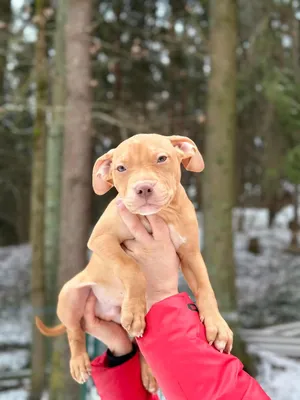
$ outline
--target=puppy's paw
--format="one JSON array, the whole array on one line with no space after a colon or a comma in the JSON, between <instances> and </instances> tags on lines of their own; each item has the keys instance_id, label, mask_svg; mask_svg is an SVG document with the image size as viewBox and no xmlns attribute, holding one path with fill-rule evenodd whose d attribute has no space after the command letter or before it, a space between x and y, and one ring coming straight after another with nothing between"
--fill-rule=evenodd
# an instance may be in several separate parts
<instances>
[{"instance_id":1,"label":"puppy's paw","mask_svg":"<svg viewBox=\"0 0 300 400\"><path fill-rule=\"evenodd\" d=\"M121 324L131 337L142 337L145 327L146 304L144 298L139 301L124 301L122 306L121 319Z\"/></svg>"},{"instance_id":2,"label":"puppy's paw","mask_svg":"<svg viewBox=\"0 0 300 400\"><path fill-rule=\"evenodd\" d=\"M82 384L86 382L91 374L91 367L90 360L88 354L85 352L71 358L70 363L70 368L71 374L73 379L80 384Z\"/></svg>"},{"instance_id":3,"label":"puppy's paw","mask_svg":"<svg viewBox=\"0 0 300 400\"><path fill-rule=\"evenodd\" d=\"M227 323L219 313L214 314L206 316L206 315L203 316L204 322L206 329L206 336L209 344L214 344L215 348L221 352L230 353L232 349L233 343L233 333L229 327Z\"/></svg>"},{"instance_id":4,"label":"puppy's paw","mask_svg":"<svg viewBox=\"0 0 300 400\"><path fill-rule=\"evenodd\" d=\"M158 390L158 385L156 380L152 373L151 369L150 368L142 355L140 355L141 371L141 376L143 384L146 390L151 393L156 393Z\"/></svg>"}]
</instances>

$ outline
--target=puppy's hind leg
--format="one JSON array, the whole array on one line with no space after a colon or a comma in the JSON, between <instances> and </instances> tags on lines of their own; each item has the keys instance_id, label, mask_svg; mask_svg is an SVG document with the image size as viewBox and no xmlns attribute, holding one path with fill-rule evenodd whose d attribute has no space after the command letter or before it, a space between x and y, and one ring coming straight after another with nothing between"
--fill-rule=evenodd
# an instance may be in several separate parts
<instances>
[{"instance_id":1,"label":"puppy's hind leg","mask_svg":"<svg viewBox=\"0 0 300 400\"><path fill-rule=\"evenodd\" d=\"M139 354L140 358L141 370L141 378L144 386L147 391L151 393L156 393L158 390L158 385L156 380L151 370L144 357L140 352Z\"/></svg>"},{"instance_id":2,"label":"puppy's hind leg","mask_svg":"<svg viewBox=\"0 0 300 400\"><path fill-rule=\"evenodd\" d=\"M57 309L57 315L66 328L71 353L70 370L73 379L82 384L87 381L91 371L90 361L87 352L85 338L85 333L81 325L81 321L83 316L86 303L90 290L90 284L83 283L81 279L81 274L79 274L63 286L59 295L59 299Z\"/></svg>"},{"instance_id":3,"label":"puppy's hind leg","mask_svg":"<svg viewBox=\"0 0 300 400\"><path fill-rule=\"evenodd\" d=\"M71 349L70 370L71 374L74 380L81 384L85 383L88 379L91 373L91 369L90 360L87 352L85 338L85 334L80 325L76 327L74 325L73 329L67 329L67 334L69 343L70 351Z\"/></svg>"}]
</instances>

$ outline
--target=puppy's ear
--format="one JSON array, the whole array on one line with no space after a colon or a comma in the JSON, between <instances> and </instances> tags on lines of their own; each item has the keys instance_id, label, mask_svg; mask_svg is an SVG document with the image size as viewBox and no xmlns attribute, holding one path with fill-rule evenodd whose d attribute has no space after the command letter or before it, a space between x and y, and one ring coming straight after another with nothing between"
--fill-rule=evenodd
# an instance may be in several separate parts
<instances>
[{"instance_id":1,"label":"puppy's ear","mask_svg":"<svg viewBox=\"0 0 300 400\"><path fill-rule=\"evenodd\" d=\"M102 195L108 191L114 186L112 178L111 169L112 160L114 149L112 149L97 159L95 163L93 168L92 179L92 183L95 194Z\"/></svg>"},{"instance_id":2,"label":"puppy's ear","mask_svg":"<svg viewBox=\"0 0 300 400\"><path fill-rule=\"evenodd\" d=\"M169 136L169 139L178 152L181 157L182 163L186 170L195 172L199 172L203 171L204 167L204 161L196 145L192 140L187 137L181 136L177 136Z\"/></svg>"}]
</instances>

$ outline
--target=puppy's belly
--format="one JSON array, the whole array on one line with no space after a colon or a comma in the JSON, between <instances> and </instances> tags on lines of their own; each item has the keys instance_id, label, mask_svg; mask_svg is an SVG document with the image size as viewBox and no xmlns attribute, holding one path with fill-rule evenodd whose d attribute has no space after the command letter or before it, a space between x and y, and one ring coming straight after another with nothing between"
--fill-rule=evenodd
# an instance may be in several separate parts
<instances>
[{"instance_id":1,"label":"puppy's belly","mask_svg":"<svg viewBox=\"0 0 300 400\"><path fill-rule=\"evenodd\" d=\"M120 324L121 306L123 299L124 295L122 292L112 288L108 288L97 285L91 287L97 299L95 314L101 319L108 321L113 321Z\"/></svg>"}]
</instances>

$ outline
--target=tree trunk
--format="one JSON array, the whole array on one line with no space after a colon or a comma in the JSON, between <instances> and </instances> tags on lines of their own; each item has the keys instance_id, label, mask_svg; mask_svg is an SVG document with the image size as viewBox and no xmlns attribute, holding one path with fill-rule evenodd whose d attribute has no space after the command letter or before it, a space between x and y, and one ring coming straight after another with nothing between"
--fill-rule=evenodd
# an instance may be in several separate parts
<instances>
[{"instance_id":1,"label":"tree trunk","mask_svg":"<svg viewBox=\"0 0 300 400\"><path fill-rule=\"evenodd\" d=\"M0 32L0 105L2 105L4 101L4 81L6 66L7 53L9 36L9 25L11 21L11 0L1 0L0 5L0 25L1 23Z\"/></svg>"},{"instance_id":2,"label":"tree trunk","mask_svg":"<svg viewBox=\"0 0 300 400\"><path fill-rule=\"evenodd\" d=\"M299 63L300 51L300 31L299 22L293 11L292 14L293 36L293 65L295 80L296 83L299 87L300 81L300 67ZM292 237L290 247L297 250L299 249L299 243L298 238L300 222L299 219L299 182L295 182L295 187L294 213L294 229L292 231Z\"/></svg>"},{"instance_id":3,"label":"tree trunk","mask_svg":"<svg viewBox=\"0 0 300 400\"><path fill-rule=\"evenodd\" d=\"M38 315L43 318L45 303L44 248L44 206L45 184L46 124L47 86L48 81L47 70L46 20L43 14L43 10L45 6L45 0L36 0L36 14L38 17L38 24L39 30L36 45L35 67L36 87L36 113L34 129L33 146L32 182L31 195L31 219L30 234L32 249L31 293L31 300L34 315ZM45 339L33 325L32 340L32 356L31 361L32 371L30 400L40 400L45 386Z\"/></svg>"},{"instance_id":4,"label":"tree trunk","mask_svg":"<svg viewBox=\"0 0 300 400\"><path fill-rule=\"evenodd\" d=\"M47 139L46 189L45 231L45 262L47 274L46 278L47 294L47 306L48 314L46 319L49 324L53 323L56 314L57 294L57 289L56 285L59 260L59 239L60 217L60 197L61 181L62 159L63 141L64 119L65 95L65 29L67 6L67 0L57 3L56 17L55 46L55 56L53 76L52 97L52 120Z\"/></svg>"},{"instance_id":5,"label":"tree trunk","mask_svg":"<svg viewBox=\"0 0 300 400\"><path fill-rule=\"evenodd\" d=\"M66 38L66 74L67 98L65 120L64 147L62 185L61 223L60 244L60 261L58 279L60 288L68 280L85 267L87 260L87 243L90 225L91 207L92 132L91 113L91 96L90 87L91 71L89 47L90 43L89 33L91 18L92 0L69 0L67 15ZM70 353L66 341L66 336L55 341L53 356L54 361L51 382L50 398L54 400L76 400L79 396L79 385L72 380L69 369L69 357Z\"/></svg>"},{"instance_id":6,"label":"tree trunk","mask_svg":"<svg viewBox=\"0 0 300 400\"><path fill-rule=\"evenodd\" d=\"M280 182L282 174L282 166L284 163L284 139L282 134L274 124L275 111L274 104L268 103L265 107L265 113L264 122L261 130L264 141L263 168L262 193L263 195L263 205L268 208L269 216L268 226L271 227L278 211L283 207L281 200L282 196L282 191L280 187Z\"/></svg>"},{"instance_id":7,"label":"tree trunk","mask_svg":"<svg viewBox=\"0 0 300 400\"><path fill-rule=\"evenodd\" d=\"M204 217L204 254L208 267L213 287L216 293L220 310L234 331L238 328L237 307L235 281L235 270L233 248L232 212L235 200L235 170L236 116L236 56L237 34L237 0L225 0L221 2L214 0L210 1L210 36L211 70L208 92L208 122L205 149L205 157L206 167L204 175L203 197ZM234 351L237 356L245 362L245 353L237 332L235 332L235 340Z\"/></svg>"}]
</instances>

